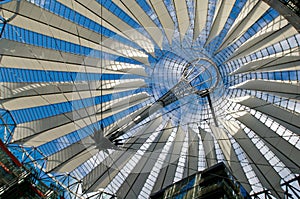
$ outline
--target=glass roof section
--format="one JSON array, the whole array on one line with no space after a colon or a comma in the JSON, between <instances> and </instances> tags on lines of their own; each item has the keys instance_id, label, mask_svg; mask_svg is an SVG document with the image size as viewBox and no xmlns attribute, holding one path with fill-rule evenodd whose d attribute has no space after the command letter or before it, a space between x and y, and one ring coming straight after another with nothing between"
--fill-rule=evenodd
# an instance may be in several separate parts
<instances>
[{"instance_id":1,"label":"glass roof section","mask_svg":"<svg viewBox=\"0 0 300 199\"><path fill-rule=\"evenodd\" d=\"M0 100L0 137L21 162L39 171L40 178L57 183L65 189L65 198L148 198L153 193L179 180L220 162L224 162L252 197L292 198L300 195L299 179L300 167L300 82L300 35L293 23L264 1L254 0L163 0L14 0L0 1ZM294 13L298 12L295 1L287 1Z\"/></svg>"}]
</instances>

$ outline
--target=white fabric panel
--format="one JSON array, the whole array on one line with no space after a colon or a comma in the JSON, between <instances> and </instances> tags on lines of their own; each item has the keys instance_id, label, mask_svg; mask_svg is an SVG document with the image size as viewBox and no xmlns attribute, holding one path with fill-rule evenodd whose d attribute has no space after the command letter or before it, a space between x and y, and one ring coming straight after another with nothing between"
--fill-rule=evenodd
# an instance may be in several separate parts
<instances>
[{"instance_id":1,"label":"white fabric panel","mask_svg":"<svg viewBox=\"0 0 300 199\"><path fill-rule=\"evenodd\" d=\"M186 134L185 133L181 127L179 127L178 130L175 141L178 142L174 144L173 151L170 158L170 163L168 167L168 170L165 177L163 187L166 187L173 183L176 178L177 177L175 177L178 165L182 150L183 150L183 146L185 139Z\"/></svg>"},{"instance_id":2,"label":"white fabric panel","mask_svg":"<svg viewBox=\"0 0 300 199\"><path fill-rule=\"evenodd\" d=\"M15 110L29 108L40 106L42 106L52 104L65 102L75 100L87 98L97 96L99 95L99 91L93 90L95 91L82 91L78 92L68 93L61 94L61 92L57 94L45 95L28 97L18 98L8 101L3 103L3 107L8 110Z\"/></svg>"},{"instance_id":3,"label":"white fabric panel","mask_svg":"<svg viewBox=\"0 0 300 199\"><path fill-rule=\"evenodd\" d=\"M161 31L151 19L145 12L138 4L135 0L125 0L127 1L121 0L123 3L131 12L139 22L145 29L149 34L151 37L160 48L162 48L162 42L163 36Z\"/></svg>"},{"instance_id":4,"label":"white fabric panel","mask_svg":"<svg viewBox=\"0 0 300 199\"><path fill-rule=\"evenodd\" d=\"M139 50L119 42L118 41L111 38L108 38L108 39L104 37L101 42L101 37L100 35L96 36L89 34L90 38L89 39L97 38L99 40L94 42L96 42L96 46L91 48L96 49L97 49L108 53L130 57L145 64L145 65L149 65L148 58L148 56L143 52ZM88 10L78 3L69 1L67 2L63 1L64 4L72 9L73 9L84 15L86 14L94 16L94 14ZM96 7L94 8L101 8L101 5L96 2L97 1L91 2L93 1L87 2L86 0L81 2L81 4L87 4L90 6L94 5ZM101 19L104 15L100 16L95 16L96 20L94 21L98 22L100 18L101 22L106 20L101 20ZM76 32L78 31L79 35L81 35L81 31L82 27L78 26L76 26ZM81 39L81 45L84 45ZM85 30L84 33L88 31L89 30ZM121 31L117 31L118 34ZM82 37L80 38L85 38L86 37ZM100 9L100 13L101 13L101 9ZM102 10L103 12L103 7Z\"/></svg>"},{"instance_id":5,"label":"white fabric panel","mask_svg":"<svg viewBox=\"0 0 300 199\"><path fill-rule=\"evenodd\" d=\"M128 142L123 145L123 147L129 149L128 151L121 151L123 152L117 151L115 152L105 160L94 168L88 175L83 178L83 187L87 190L96 190L98 185L94 184L98 181L101 182L101 177L108 177L110 176L109 168L113 165L112 159L113 160L118 160L125 154L128 158L124 163L127 162L134 153L135 152L131 150L138 150L142 145L145 140L151 135L150 132L153 132L162 121L162 117L159 117L154 120L137 132L135 137L128 140ZM115 169L117 165L119 169L121 169L120 164L116 164L112 169ZM126 183L128 187L128 183L126 180L125 185ZM114 172L114 176L118 173ZM109 173L109 174L107 174L104 176L105 173ZM123 162L122 165L123 166Z\"/></svg>"},{"instance_id":6,"label":"white fabric panel","mask_svg":"<svg viewBox=\"0 0 300 199\"><path fill-rule=\"evenodd\" d=\"M108 102L103 104L105 105L101 108L104 110L109 109L113 110L117 110L125 107L125 108L133 103L138 103L147 99L148 99L149 95L147 92L141 92L141 93L129 95L125 97L116 99L112 99ZM97 108L100 108L98 105Z\"/></svg>"},{"instance_id":7,"label":"white fabric panel","mask_svg":"<svg viewBox=\"0 0 300 199\"><path fill-rule=\"evenodd\" d=\"M156 138L148 149L147 151L150 153L145 153L142 159L145 159L147 163L143 165L144 164L139 164L134 168L132 172L135 173L148 173L152 170L153 166L154 165L157 158L153 158L156 157L158 157L162 150L172 131L171 127L172 127L170 122L168 122L166 126L164 128Z\"/></svg>"},{"instance_id":8,"label":"white fabric panel","mask_svg":"<svg viewBox=\"0 0 300 199\"><path fill-rule=\"evenodd\" d=\"M237 59L253 53L263 49L283 40L298 33L297 30L291 25L289 24L284 27L276 31L275 30L271 33L266 33L252 39L248 40L239 47L234 53L231 57L230 60L235 59Z\"/></svg>"},{"instance_id":9,"label":"white fabric panel","mask_svg":"<svg viewBox=\"0 0 300 199\"><path fill-rule=\"evenodd\" d=\"M108 135L115 131L122 126L123 126L131 122L132 122L133 118L134 118L138 117L141 113L150 107L150 105L147 105L129 115L123 118L122 118L114 123L108 126L108 130L106 131L106 135Z\"/></svg>"},{"instance_id":10,"label":"white fabric panel","mask_svg":"<svg viewBox=\"0 0 300 199\"><path fill-rule=\"evenodd\" d=\"M100 9L101 11L101 6L100 4L93 8L97 9L98 8L97 12L92 12L86 8L76 1L60 0L58 0L56 1L70 8L75 11L92 20L92 21L99 22L101 19L101 14ZM111 24L107 21L106 20L102 20L101 23L101 25L110 30L126 38L127 36L116 27ZM85 4L90 4L94 6L96 2L92 2L91 0L85 0ZM99 14L96 14L97 13Z\"/></svg>"},{"instance_id":11,"label":"white fabric panel","mask_svg":"<svg viewBox=\"0 0 300 199\"><path fill-rule=\"evenodd\" d=\"M114 60L103 60L96 58L57 51L31 45L25 45L25 44L5 39L0 39L0 45L3 47L1 52L4 62L12 66L17 64L21 60L25 59L25 63L30 61L34 66L29 65L26 67L30 68L34 68L43 67L44 70L58 70L54 63L56 63L64 67L60 68L59 67L59 71L63 71L67 70L71 71L76 69L75 65L84 66L88 68L91 67L99 68L100 66L104 67L101 69L104 70L107 66L107 70L118 70L126 72L129 72L134 74L136 69L140 67L135 65L122 62L118 62ZM144 73L138 70L136 73L143 75ZM10 59L16 59L15 62ZM80 70L85 72L85 69ZM131 72L130 67L133 68ZM128 68L127 71L123 69ZM12 56L14 58L8 58ZM14 56L18 55L18 57Z\"/></svg>"},{"instance_id":12,"label":"white fabric panel","mask_svg":"<svg viewBox=\"0 0 300 199\"><path fill-rule=\"evenodd\" d=\"M282 16L279 16L277 17L263 27L262 28L262 29L257 32L250 38L245 42L247 42L251 41L260 37L267 37L277 31L283 28L290 23ZM253 43L255 43L254 41Z\"/></svg>"},{"instance_id":13,"label":"white fabric panel","mask_svg":"<svg viewBox=\"0 0 300 199\"><path fill-rule=\"evenodd\" d=\"M148 150L150 152L144 154L127 178L125 183L123 183L119 190L117 192L117 196L130 199L134 197L136 193L140 193L145 183L148 178L151 171L156 162L156 161L160 154L172 131L170 122L169 121L165 128L160 133L151 144L151 145Z\"/></svg>"},{"instance_id":14,"label":"white fabric panel","mask_svg":"<svg viewBox=\"0 0 300 199\"><path fill-rule=\"evenodd\" d=\"M21 1L20 6L20 14L11 21L10 24L31 31L51 37L70 42L75 44L80 45L79 39L77 33L76 24L72 23L72 22L50 12L42 9L39 7L27 1ZM90 41L86 40L85 36L81 34L82 38L81 41L83 46L94 48L97 46L100 41ZM15 10L6 10L5 3L2 12L6 12L12 15ZM39 18L32 18L31 13L33 12L39 15ZM87 29L84 30L91 33L89 34L94 34L99 36L96 38L100 38L100 36L94 32ZM28 13L24 13L23 9L24 10L28 9L32 11ZM66 27L71 27L67 29L62 29L62 23ZM53 18L56 20L49 20Z\"/></svg>"},{"instance_id":15,"label":"white fabric panel","mask_svg":"<svg viewBox=\"0 0 300 199\"><path fill-rule=\"evenodd\" d=\"M5 19L9 21L13 20L15 17L14 13L16 12L18 5L19 3L20 5L19 1L13 0L15 1L7 1L3 4L1 1L0 7L1 13L1 18L2 16L4 20ZM4 9L2 8L5 8L9 10L11 10L14 12L12 13L7 12L3 12Z\"/></svg>"},{"instance_id":16,"label":"white fabric panel","mask_svg":"<svg viewBox=\"0 0 300 199\"><path fill-rule=\"evenodd\" d=\"M240 104L251 108L261 112L269 116L275 121L297 134L300 135L300 115L296 113L293 113L280 107L265 101L253 96L246 96L244 97L243 97L232 99L235 102Z\"/></svg>"},{"instance_id":17,"label":"white fabric panel","mask_svg":"<svg viewBox=\"0 0 300 199\"><path fill-rule=\"evenodd\" d=\"M57 157L51 155L49 159L48 158L47 168L48 172L52 170L49 169L53 169L54 172L63 173L70 172L77 168L77 167L85 162L95 155L99 152L99 149L95 148L96 147L91 148L86 148L89 147L82 144L74 148L68 148L65 150L59 151L61 152L54 155L59 156L61 157L59 158L64 159L64 160L63 164L57 164ZM73 158L70 154L75 154ZM71 159L67 159L68 156ZM63 162L58 162L58 163L62 163ZM70 151L73 150L75 151Z\"/></svg>"},{"instance_id":18,"label":"white fabric panel","mask_svg":"<svg viewBox=\"0 0 300 199\"><path fill-rule=\"evenodd\" d=\"M231 171L237 179L250 194L251 188L247 178L241 165L234 149L231 143L227 134L224 130L224 129L216 127L217 126L210 125L210 127L213 133L216 138L218 143L220 146L224 156L225 156L226 161L227 165Z\"/></svg>"},{"instance_id":19,"label":"white fabric panel","mask_svg":"<svg viewBox=\"0 0 300 199\"><path fill-rule=\"evenodd\" d=\"M48 157L47 161L46 172L52 171L52 170L60 172L70 172L81 164L86 161L98 152L98 149L94 147L92 149L91 146L91 142L88 145L88 141L93 141L88 137L90 139L84 139L81 141L71 145L71 146L67 147Z\"/></svg>"},{"instance_id":20,"label":"white fabric panel","mask_svg":"<svg viewBox=\"0 0 300 199\"><path fill-rule=\"evenodd\" d=\"M7 56L2 56L1 62L1 66L9 68L16 68L32 70L39 70L54 71L71 72L86 73L107 74L127 74L125 73L120 71L108 70L105 68L101 68L101 61L97 62L99 63L97 67L95 67L85 66L83 62L81 65L78 65L72 64L57 62L41 60L37 60L24 58ZM119 63L122 64L124 63Z\"/></svg>"},{"instance_id":21,"label":"white fabric panel","mask_svg":"<svg viewBox=\"0 0 300 199\"><path fill-rule=\"evenodd\" d=\"M206 161L207 165L207 167L210 167L216 164L217 164L217 158L215 149L214 138L209 132L204 131L204 130L199 128L199 130L201 137L202 142L205 154Z\"/></svg>"},{"instance_id":22,"label":"white fabric panel","mask_svg":"<svg viewBox=\"0 0 300 199\"><path fill-rule=\"evenodd\" d=\"M295 82L287 82L285 83L281 81L257 80L248 80L240 84L234 86L231 88L237 88L244 89L261 91L273 93L273 94L288 98L299 99L300 91L300 85Z\"/></svg>"},{"instance_id":23,"label":"white fabric panel","mask_svg":"<svg viewBox=\"0 0 300 199\"><path fill-rule=\"evenodd\" d=\"M56 61L57 62L83 64L85 60L87 57L85 56L77 55L69 53L61 52L53 50L35 46L31 45L25 45L25 44L5 39L1 39L0 41L0 45L4 50L0 51L2 55L14 56L18 55L18 57L24 57L33 59L46 60ZM92 63L99 63L99 59L89 57L88 60Z\"/></svg>"},{"instance_id":24,"label":"white fabric panel","mask_svg":"<svg viewBox=\"0 0 300 199\"><path fill-rule=\"evenodd\" d=\"M136 18L131 12L124 4L121 0L112 0L113 4L114 3L123 11L134 20L138 23L138 20ZM149 1L148 4L150 4Z\"/></svg>"},{"instance_id":25,"label":"white fabric panel","mask_svg":"<svg viewBox=\"0 0 300 199\"><path fill-rule=\"evenodd\" d=\"M187 161L187 167L184 168L187 169L188 169L188 176L195 174L198 170L199 149L199 139L198 135L195 131L190 128L188 128L188 140L189 140Z\"/></svg>"},{"instance_id":26,"label":"white fabric panel","mask_svg":"<svg viewBox=\"0 0 300 199\"><path fill-rule=\"evenodd\" d=\"M41 70L39 69L48 70L67 71L82 72L89 71L97 73L101 70L106 73L114 73L114 71L118 71L145 76L146 75L144 71L141 66L113 60L102 60L98 58L95 58L67 53L30 45L25 45L21 43L4 39L0 39L0 44L5 50L1 51L2 56L1 63L2 64L7 67L17 68L32 69ZM14 56L18 55L18 57ZM102 65L102 69L100 68Z\"/></svg>"},{"instance_id":27,"label":"white fabric panel","mask_svg":"<svg viewBox=\"0 0 300 199\"><path fill-rule=\"evenodd\" d=\"M190 23L190 21L188 13L188 9L186 3L186 1L180 0L173 0L174 7L175 7L178 24L180 36L181 41L183 41L183 39L189 27Z\"/></svg>"},{"instance_id":28,"label":"white fabric panel","mask_svg":"<svg viewBox=\"0 0 300 199\"><path fill-rule=\"evenodd\" d=\"M136 74L142 76L148 77L148 75L145 71L145 67L140 65L127 63L123 62L114 61L114 62L108 65L108 64L103 67L108 70L119 71L125 72L131 74ZM104 65L103 63L102 65Z\"/></svg>"},{"instance_id":29,"label":"white fabric panel","mask_svg":"<svg viewBox=\"0 0 300 199\"><path fill-rule=\"evenodd\" d=\"M60 87L63 88L68 89L67 91L72 91L74 92L66 93L61 94L67 90L57 90L57 88L53 87L54 86L48 88L50 89L54 89L58 92L55 94L48 94L42 95L44 94L39 93L39 95L20 98L16 98L3 103L3 107L8 110L16 110L41 106L52 104L60 103L64 102L93 97L100 96L101 93L96 88L94 89L89 90L85 91L76 91L76 87L72 86L73 85L69 85L66 87ZM103 90L101 95L105 95L128 90L132 90L131 89L117 88L115 89L111 89ZM132 81L132 83L138 83L133 81ZM43 90L43 87L39 88ZM70 90L71 86L73 90ZM38 91L37 89L35 92Z\"/></svg>"},{"instance_id":30,"label":"white fabric panel","mask_svg":"<svg viewBox=\"0 0 300 199\"><path fill-rule=\"evenodd\" d=\"M280 181L281 179L279 175L260 152L249 138L245 133L239 126L239 125L232 121L228 121L222 120L222 124L225 126L228 131L235 139L239 144L243 150L247 155L247 158L255 173L262 184L265 188L270 189L272 194L279 196L279 198L283 198L283 191L280 186ZM276 194L279 193L279 195Z\"/></svg>"},{"instance_id":31,"label":"white fabric panel","mask_svg":"<svg viewBox=\"0 0 300 199\"><path fill-rule=\"evenodd\" d=\"M250 28L264 13L268 10L270 6L268 6L265 2L257 0L248 0L237 18L234 23L231 27L221 45L218 51L220 51L226 47L234 42Z\"/></svg>"},{"instance_id":32,"label":"white fabric panel","mask_svg":"<svg viewBox=\"0 0 300 199\"><path fill-rule=\"evenodd\" d=\"M241 10L237 17L232 25L234 27L238 26L249 14L250 13L251 15L251 11L257 6L261 4L262 3L258 0L247 0ZM255 17L254 15L253 17ZM232 29L231 27L230 29Z\"/></svg>"},{"instance_id":33,"label":"white fabric panel","mask_svg":"<svg viewBox=\"0 0 300 199\"><path fill-rule=\"evenodd\" d=\"M48 157L47 170L51 170L51 169L55 168L55 171L62 172L70 172L83 163L89 159L101 149L95 147L97 144L90 136L86 138L85 138L78 142L73 144L66 148ZM136 142L138 143L143 143L144 139L150 136L150 134L146 135L142 138L138 137L145 132L147 129L148 131L149 126L158 125L161 120L161 118L157 118L159 119L153 121L147 127L142 129L136 133L136 137L129 139L129 144L124 145L124 148L128 148L130 151L134 145L134 147L140 147L138 146L142 144L132 144ZM104 134L109 128L109 126L103 130ZM109 148L115 149L117 149L113 146ZM135 115L130 115L133 116Z\"/></svg>"},{"instance_id":34,"label":"white fabric panel","mask_svg":"<svg viewBox=\"0 0 300 199\"><path fill-rule=\"evenodd\" d=\"M25 15L23 16L19 15L12 20L10 24L17 26L42 34L80 45L112 54L120 56L130 57L147 65L149 65L146 54L138 50L114 40L109 39L105 38L101 38L100 34L93 31L87 29L61 17L50 12L42 9L37 6L26 1L21 1L20 8L20 14ZM32 18L32 13L34 13L39 18ZM29 12L24 12L24 10L32 10Z\"/></svg>"},{"instance_id":35,"label":"white fabric panel","mask_svg":"<svg viewBox=\"0 0 300 199\"><path fill-rule=\"evenodd\" d=\"M161 108L162 106L160 102L156 102L158 103L153 103L144 111L138 116L140 117L135 118L134 121L131 122L123 126L120 126L118 130L109 134L112 136L118 136L122 135L128 131L132 128L137 124L141 122L146 118L153 114Z\"/></svg>"},{"instance_id":36,"label":"white fabric panel","mask_svg":"<svg viewBox=\"0 0 300 199\"><path fill-rule=\"evenodd\" d=\"M287 55L289 56L279 57L272 57L256 60L243 65L239 68L229 74L231 75L240 74L240 73L257 72L261 72L266 71L270 72L279 71L283 71L300 70L300 56L291 56Z\"/></svg>"},{"instance_id":37,"label":"white fabric panel","mask_svg":"<svg viewBox=\"0 0 300 199\"><path fill-rule=\"evenodd\" d=\"M136 137L129 140L126 144L127 145L123 145L123 148L127 148L130 149L125 152L128 153L133 153L141 148L142 145L146 142L148 138L155 130L157 126L159 126L162 121L162 117L158 117L160 118L155 119L153 123L145 130L147 131L141 131L134 135L136 136ZM95 190L99 189L100 188L104 188L108 186L108 185L111 181L111 177L113 172L117 174L115 169L106 173L105 172L106 178L103 179L105 180L101 180L99 184L96 188ZM170 135L170 134L172 130L170 129L163 132L165 133ZM123 185L129 185L127 179L123 182ZM148 152L152 153L156 153L157 151L152 152L154 149L150 147L150 151ZM151 166L146 170L148 171L149 170L150 171L153 166L151 168ZM145 156L149 157L149 153L146 153ZM142 173L142 175L150 175L149 174L144 174L145 172ZM161 144L162 148L165 144ZM136 195L137 191L132 195ZM134 192L130 192L129 195L133 193ZM117 172L119 171L121 170L117 170ZM121 175L124 177L122 173ZM145 180L143 184L146 182ZM136 174L138 173L133 172ZM170 133L167 132L170 131ZM157 148L160 149L160 147ZM138 152L136 152L136 153L140 153ZM140 164L140 162L137 163Z\"/></svg>"},{"instance_id":38,"label":"white fabric panel","mask_svg":"<svg viewBox=\"0 0 300 199\"><path fill-rule=\"evenodd\" d=\"M172 44L172 39L174 31L174 23L163 1L159 0L152 0L148 2L152 5L153 9L158 17L160 22L161 23L170 45Z\"/></svg>"},{"instance_id":39,"label":"white fabric panel","mask_svg":"<svg viewBox=\"0 0 300 199\"><path fill-rule=\"evenodd\" d=\"M150 189L151 193L155 188L155 186L161 187L163 184L168 165L170 164L168 157L170 158L171 149L170 145L172 145L175 143L173 142L175 127L170 123L166 126L166 130L165 128L163 134L168 134L169 136L166 141L161 152L161 153L158 158L151 170L150 174L147 180L146 180L141 192L143 192Z\"/></svg>"},{"instance_id":40,"label":"white fabric panel","mask_svg":"<svg viewBox=\"0 0 300 199\"><path fill-rule=\"evenodd\" d=\"M224 26L232 9L235 2L234 0L218 0L218 3L215 12L214 16L214 20L208 37L206 43L207 44L212 40L220 33Z\"/></svg>"},{"instance_id":41,"label":"white fabric panel","mask_svg":"<svg viewBox=\"0 0 300 199\"><path fill-rule=\"evenodd\" d=\"M37 6L32 9L32 12L39 11L41 12L41 19L29 19L32 18L24 17L19 15L10 22L10 24L19 27L41 34L79 45L98 50L112 54L120 56L125 55L113 49L109 49L111 48L104 46L100 47L100 40L101 36L97 33L75 24L54 14L41 9ZM58 29L60 24L62 24L69 27L74 26L70 29L75 29L75 32L70 32L73 30L63 29ZM23 2L27 2L27 5L31 6L31 4L26 1L20 1ZM51 19L56 18L55 20L47 21L47 19ZM119 44L120 46L123 44Z\"/></svg>"},{"instance_id":42,"label":"white fabric panel","mask_svg":"<svg viewBox=\"0 0 300 199\"><path fill-rule=\"evenodd\" d=\"M193 40L196 40L199 35L203 29L205 27L208 13L208 0L196 0L195 3L195 18L194 25Z\"/></svg>"},{"instance_id":43,"label":"white fabric panel","mask_svg":"<svg viewBox=\"0 0 300 199\"><path fill-rule=\"evenodd\" d=\"M116 159L109 165L107 165L107 163L102 164L102 168L105 164L105 166L107 169L107 171L105 171L97 181L90 189L90 191L93 191L104 190L107 186L111 182L114 177L116 177L120 170L123 168L133 155L133 153L124 152L116 161ZM125 183L127 183L126 180Z\"/></svg>"},{"instance_id":44,"label":"white fabric panel","mask_svg":"<svg viewBox=\"0 0 300 199\"><path fill-rule=\"evenodd\" d=\"M60 82L38 83L1 83L0 87L2 87L0 91L1 95L0 99L13 100L16 98L27 97L24 99L28 99L31 97L37 97L41 95L54 94L61 94L62 92L67 93L74 93L74 97L76 92L93 91L99 90L99 87L102 86L103 90L102 94L113 94L124 91L134 90L138 88L145 87L145 83L143 80L126 79L122 80L117 80L112 82L108 80L102 81L102 85L100 81L78 82Z\"/></svg>"},{"instance_id":45,"label":"white fabric panel","mask_svg":"<svg viewBox=\"0 0 300 199\"><path fill-rule=\"evenodd\" d=\"M56 127L43 132L38 134L32 138L23 142L24 145L29 146L34 146L36 147L41 145L47 142L49 142L63 136L80 129L98 121L104 118L111 116L115 114L131 107L142 102L145 98L144 97L146 96L140 96L136 98L137 99L131 98L134 99L130 102L126 99L122 101L123 104L118 103L112 104L108 106L103 110L101 115L95 111L100 110L96 107L94 108L95 110L90 114L93 114L85 118L77 120L76 120L62 126L56 126Z\"/></svg>"},{"instance_id":46,"label":"white fabric panel","mask_svg":"<svg viewBox=\"0 0 300 199\"><path fill-rule=\"evenodd\" d=\"M286 165L289 169L298 173L300 168L300 159L294 157L300 157L300 151L295 147L276 133L270 129L257 119L249 113L243 112L242 112L238 114L233 114L234 117L251 129L262 139L266 142L265 143L276 156Z\"/></svg>"},{"instance_id":47,"label":"white fabric panel","mask_svg":"<svg viewBox=\"0 0 300 199\"><path fill-rule=\"evenodd\" d=\"M116 150L106 158L90 172L82 179L83 185L83 189L87 192L97 191L100 187L98 189L98 182L104 182L104 179L112 180L112 179L130 158L132 157L133 153L129 153L125 151L120 150Z\"/></svg>"},{"instance_id":48,"label":"white fabric panel","mask_svg":"<svg viewBox=\"0 0 300 199\"><path fill-rule=\"evenodd\" d=\"M154 47L152 44L151 40L150 40L139 32L135 30L125 22L114 14L115 13L112 13L100 4L97 2L93 0L77 0L78 4L73 1L72 2L67 0L60 0L60 2L74 9L85 16L90 17L94 20L97 21L101 21L103 26L113 31L120 35L126 35L127 38L130 38L130 40L135 42L149 53L153 53L154 51ZM87 8L84 8L80 5L82 5Z\"/></svg>"},{"instance_id":49,"label":"white fabric panel","mask_svg":"<svg viewBox=\"0 0 300 199\"><path fill-rule=\"evenodd\" d=\"M21 142L21 141L38 134L42 132L56 127L57 126L61 126L71 122L78 119L88 117L90 114L95 112L94 107L87 107L84 109L80 109L75 112L68 112L64 114L57 115L50 117L42 119L29 122L23 123L17 125L14 131L13 138L13 142Z\"/></svg>"},{"instance_id":50,"label":"white fabric panel","mask_svg":"<svg viewBox=\"0 0 300 199\"><path fill-rule=\"evenodd\" d=\"M185 134L180 126L177 130L176 136L172 144L165 160L165 162L166 166L163 167L160 172L158 178L152 191L152 193L155 193L173 183L174 178L176 171L176 170L180 156L185 136Z\"/></svg>"},{"instance_id":51,"label":"white fabric panel","mask_svg":"<svg viewBox=\"0 0 300 199\"><path fill-rule=\"evenodd\" d=\"M160 117L158 117L146 124L139 130L135 133L133 138L131 138L126 142L123 144L123 148L128 149L139 150L140 148L153 132L155 132L157 127L163 122L161 115ZM140 140L135 143L136 139Z\"/></svg>"},{"instance_id":52,"label":"white fabric panel","mask_svg":"<svg viewBox=\"0 0 300 199\"><path fill-rule=\"evenodd\" d=\"M95 143L91 142L91 138L87 137L78 142L75 143L56 153L48 157L47 169L48 171L54 168L57 171L71 172L74 169L80 165L85 161L93 156L93 153L89 152L92 151L96 150L90 147ZM136 111L128 116L126 117L131 119L136 117L139 113L145 109L146 108L143 108ZM129 144L128 146L124 143L125 148L134 148L138 146L138 144ZM103 130L106 135L106 132L111 130L112 126L116 124L115 123L110 126L109 126ZM138 139L136 138L131 138L128 142L132 143ZM144 133L144 131L140 131L135 135L138 136L142 133ZM138 142L141 143L145 139L139 138ZM160 120L155 120L156 124L156 125L160 125L156 121ZM117 124L120 124L119 120L118 122L117 120ZM81 158L84 154L85 158ZM68 159L72 157L75 157L72 159ZM57 168L55 167L60 166Z\"/></svg>"},{"instance_id":53,"label":"white fabric panel","mask_svg":"<svg viewBox=\"0 0 300 199\"><path fill-rule=\"evenodd\" d=\"M101 119L100 116L96 117L89 117L75 121L74 123L69 123L62 126L59 126L49 130L45 131L44 132L34 136L34 137L30 139L23 142L23 139L22 141L24 146L30 146L37 147L51 141L68 134L86 126L96 122ZM76 125L74 124L75 122L76 124Z\"/></svg>"}]
</instances>

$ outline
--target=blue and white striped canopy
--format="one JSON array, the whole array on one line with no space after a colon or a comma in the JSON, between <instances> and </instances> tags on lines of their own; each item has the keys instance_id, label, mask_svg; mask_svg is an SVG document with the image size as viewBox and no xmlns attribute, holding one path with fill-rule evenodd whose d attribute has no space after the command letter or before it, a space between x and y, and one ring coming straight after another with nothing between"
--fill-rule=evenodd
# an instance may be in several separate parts
<instances>
[{"instance_id":1,"label":"blue and white striped canopy","mask_svg":"<svg viewBox=\"0 0 300 199\"><path fill-rule=\"evenodd\" d=\"M9 0L0 2L0 89L1 139L11 148L20 148L15 154L22 162L30 162L42 172L41 176L47 176L66 189L70 197L101 198L148 198L153 193L179 180L220 162L224 162L247 191L252 194L265 192L274 198L282 198L286 188L283 183L295 178L300 172L300 100L300 35L290 22L264 1L255 0L64 0ZM198 93L208 91L211 102L210 107L208 96Z\"/></svg>"}]
</instances>

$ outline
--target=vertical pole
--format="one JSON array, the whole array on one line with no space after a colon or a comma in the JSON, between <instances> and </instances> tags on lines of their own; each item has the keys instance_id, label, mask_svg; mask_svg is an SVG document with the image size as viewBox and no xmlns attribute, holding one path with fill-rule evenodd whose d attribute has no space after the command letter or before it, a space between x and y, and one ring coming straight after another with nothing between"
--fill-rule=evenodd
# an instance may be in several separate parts
<instances>
[{"instance_id":1,"label":"vertical pole","mask_svg":"<svg viewBox=\"0 0 300 199\"><path fill-rule=\"evenodd\" d=\"M211 110L212 116L216 127L218 127L218 125L214 110L210 96L209 91L206 95L208 100L209 106Z\"/></svg>"},{"instance_id":2,"label":"vertical pole","mask_svg":"<svg viewBox=\"0 0 300 199\"><path fill-rule=\"evenodd\" d=\"M3 25L0 33L0 37L1 39L4 32L5 27L7 22L5 21L3 21ZM2 20L1 19L1 21L2 21Z\"/></svg>"}]
</instances>

